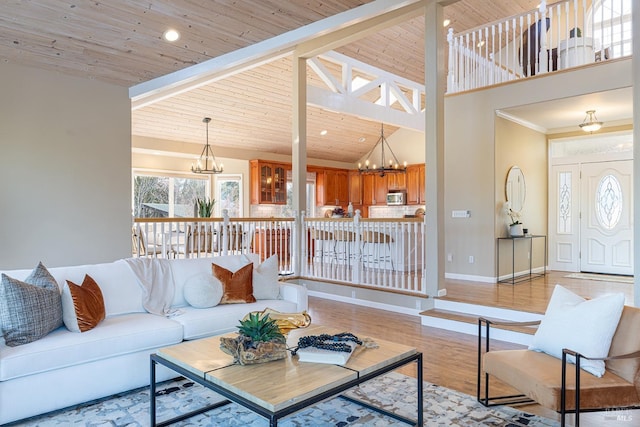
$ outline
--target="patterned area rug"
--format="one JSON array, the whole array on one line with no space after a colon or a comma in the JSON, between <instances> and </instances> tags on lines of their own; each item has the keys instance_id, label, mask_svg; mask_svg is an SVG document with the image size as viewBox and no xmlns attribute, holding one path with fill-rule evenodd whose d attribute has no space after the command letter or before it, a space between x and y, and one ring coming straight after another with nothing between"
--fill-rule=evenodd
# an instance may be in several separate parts
<instances>
[{"instance_id":1,"label":"patterned area rug","mask_svg":"<svg viewBox=\"0 0 640 427\"><path fill-rule=\"evenodd\" d=\"M634 276L613 275L590 273L572 273L563 277L574 278L590 280L604 281L625 283L634 284Z\"/></svg>"},{"instance_id":2,"label":"patterned area rug","mask_svg":"<svg viewBox=\"0 0 640 427\"><path fill-rule=\"evenodd\" d=\"M558 426L557 422L522 412L507 406L486 408L477 402L473 397L425 382L424 395L424 426L500 426L507 427L530 426ZM150 425L148 388L143 388L12 424L14 426L89 426L93 427L112 426L146 426ZM335 397L279 420L278 424L284 427L333 426L337 427L350 426L406 426L406 424L341 398ZM412 419L416 418L416 379L392 372L363 384L359 387L349 390L346 394ZM158 388L158 420L162 421L220 400L220 396L188 380L180 379L160 384ZM236 404L230 404L175 424L175 426L269 426L268 420Z\"/></svg>"}]
</instances>

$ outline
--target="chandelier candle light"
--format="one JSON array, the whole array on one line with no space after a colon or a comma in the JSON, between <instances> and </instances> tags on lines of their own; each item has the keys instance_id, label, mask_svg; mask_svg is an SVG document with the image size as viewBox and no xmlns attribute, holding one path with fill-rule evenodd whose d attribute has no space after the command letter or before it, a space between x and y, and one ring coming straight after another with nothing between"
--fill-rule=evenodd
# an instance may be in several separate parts
<instances>
[{"instance_id":1,"label":"chandelier candle light","mask_svg":"<svg viewBox=\"0 0 640 427\"><path fill-rule=\"evenodd\" d=\"M212 118L206 117L202 120L206 125L206 143L198 160L196 165L192 164L191 169L192 173L209 174L215 174L222 173L224 169L223 164L217 162L214 152L209 143L209 124Z\"/></svg>"},{"instance_id":2,"label":"chandelier candle light","mask_svg":"<svg viewBox=\"0 0 640 427\"><path fill-rule=\"evenodd\" d=\"M358 164L358 171L362 174L378 174L382 177L390 173L406 173L407 164L406 160L401 168L397 158L391 149L384 135L384 125L381 123L381 134L379 139L369 153L367 154L365 163L363 168L362 162ZM370 160L371 155L379 144L381 151L381 166L377 167L375 163L370 167ZM391 158L387 161L385 151L385 145L387 150L391 153Z\"/></svg>"}]
</instances>

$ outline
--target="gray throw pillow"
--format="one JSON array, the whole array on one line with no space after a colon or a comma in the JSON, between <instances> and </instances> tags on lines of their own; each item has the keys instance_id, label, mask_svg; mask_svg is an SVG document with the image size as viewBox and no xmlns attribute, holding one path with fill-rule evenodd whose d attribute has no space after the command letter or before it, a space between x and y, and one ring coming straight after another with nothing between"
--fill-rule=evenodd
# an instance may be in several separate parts
<instances>
[{"instance_id":1,"label":"gray throw pillow","mask_svg":"<svg viewBox=\"0 0 640 427\"><path fill-rule=\"evenodd\" d=\"M23 345L39 339L63 325L61 295L57 282L40 262L30 275L23 282L3 274L0 283L0 326L6 345L13 346Z\"/></svg>"}]
</instances>

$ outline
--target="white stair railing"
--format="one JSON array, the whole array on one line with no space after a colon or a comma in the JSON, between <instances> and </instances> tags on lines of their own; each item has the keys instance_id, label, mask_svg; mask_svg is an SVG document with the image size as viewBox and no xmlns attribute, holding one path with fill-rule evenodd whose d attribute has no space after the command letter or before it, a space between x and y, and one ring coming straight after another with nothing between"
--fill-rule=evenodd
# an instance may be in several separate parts
<instances>
[{"instance_id":1,"label":"white stair railing","mask_svg":"<svg viewBox=\"0 0 640 427\"><path fill-rule=\"evenodd\" d=\"M632 30L631 25L631 10L632 0L604 0L600 1L566 0L549 5L543 0L538 9L457 34L450 28L447 39L449 44L447 93L455 93L587 64L631 55Z\"/></svg>"}]
</instances>

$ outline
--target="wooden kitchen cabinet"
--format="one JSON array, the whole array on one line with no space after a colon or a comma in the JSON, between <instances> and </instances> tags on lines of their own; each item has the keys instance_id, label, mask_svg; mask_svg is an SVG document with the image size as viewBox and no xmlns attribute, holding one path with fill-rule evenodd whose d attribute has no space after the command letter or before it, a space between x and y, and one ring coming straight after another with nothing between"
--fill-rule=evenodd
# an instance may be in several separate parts
<instances>
[{"instance_id":1,"label":"wooden kitchen cabinet","mask_svg":"<svg viewBox=\"0 0 640 427\"><path fill-rule=\"evenodd\" d=\"M407 176L406 173L395 173L386 175L387 179L387 186L388 190L406 190L406 180Z\"/></svg>"},{"instance_id":2,"label":"wooden kitchen cabinet","mask_svg":"<svg viewBox=\"0 0 640 427\"><path fill-rule=\"evenodd\" d=\"M267 162L260 160L250 160L250 202L253 204L286 204L287 198L286 181L287 171L291 169L291 165L280 163Z\"/></svg>"},{"instance_id":3,"label":"wooden kitchen cabinet","mask_svg":"<svg viewBox=\"0 0 640 427\"><path fill-rule=\"evenodd\" d=\"M362 195L362 183L360 171L348 171L349 181L349 200L354 206L363 204Z\"/></svg>"},{"instance_id":4,"label":"wooden kitchen cabinet","mask_svg":"<svg viewBox=\"0 0 640 427\"><path fill-rule=\"evenodd\" d=\"M278 255L279 264L288 263L290 256L290 229L274 228L268 228L266 229L260 228L256 230L254 237L254 243L253 252L259 254L261 262L267 258L274 254Z\"/></svg>"},{"instance_id":5,"label":"wooden kitchen cabinet","mask_svg":"<svg viewBox=\"0 0 640 427\"><path fill-rule=\"evenodd\" d=\"M417 164L415 165L409 165L407 168L406 178L407 192L407 204L424 204L425 202L424 198L425 190L425 164Z\"/></svg>"},{"instance_id":6,"label":"wooden kitchen cabinet","mask_svg":"<svg viewBox=\"0 0 640 427\"><path fill-rule=\"evenodd\" d=\"M316 175L316 205L321 206L331 205L340 206L346 209L349 201L349 178L347 170L333 169L326 169Z\"/></svg>"},{"instance_id":7,"label":"wooden kitchen cabinet","mask_svg":"<svg viewBox=\"0 0 640 427\"><path fill-rule=\"evenodd\" d=\"M387 176L389 175L382 176L375 174L367 174L362 176L363 202L364 205L386 205L386 195L388 191Z\"/></svg>"}]
</instances>

